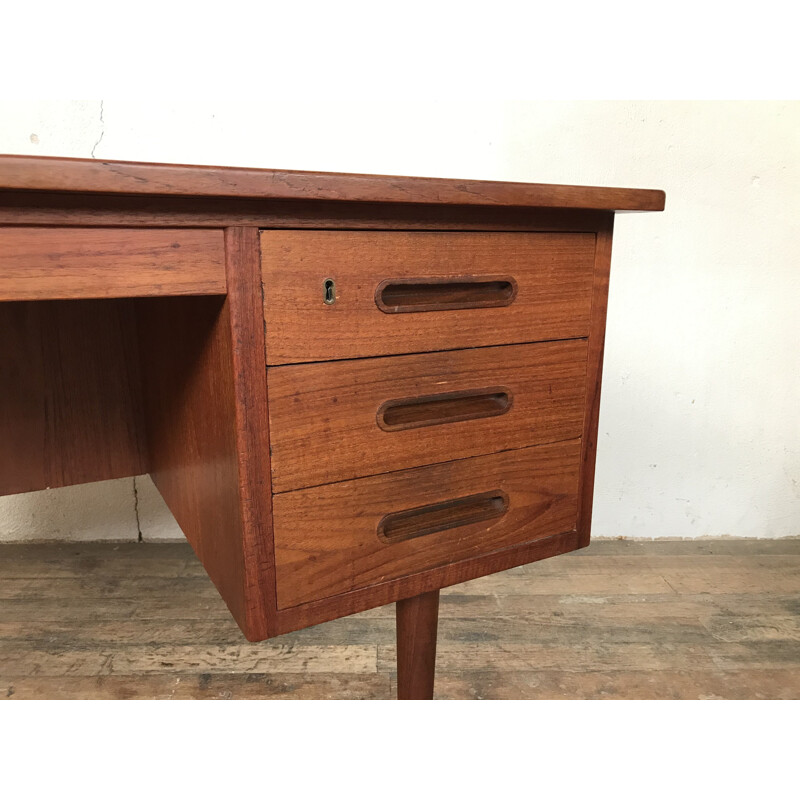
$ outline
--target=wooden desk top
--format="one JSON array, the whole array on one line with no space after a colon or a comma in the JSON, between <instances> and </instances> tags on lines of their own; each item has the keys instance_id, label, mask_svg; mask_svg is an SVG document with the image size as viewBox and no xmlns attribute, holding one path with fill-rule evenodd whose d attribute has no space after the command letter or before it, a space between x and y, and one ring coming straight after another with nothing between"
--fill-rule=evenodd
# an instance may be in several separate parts
<instances>
[{"instance_id":1,"label":"wooden desk top","mask_svg":"<svg viewBox=\"0 0 800 800\"><path fill-rule=\"evenodd\" d=\"M273 200L297 200L505 207L578 209L596 211L660 211L664 209L665 192L658 190L391 176L130 162L86 159L0 155L0 191L66 192L84 194L225 198Z\"/></svg>"}]
</instances>

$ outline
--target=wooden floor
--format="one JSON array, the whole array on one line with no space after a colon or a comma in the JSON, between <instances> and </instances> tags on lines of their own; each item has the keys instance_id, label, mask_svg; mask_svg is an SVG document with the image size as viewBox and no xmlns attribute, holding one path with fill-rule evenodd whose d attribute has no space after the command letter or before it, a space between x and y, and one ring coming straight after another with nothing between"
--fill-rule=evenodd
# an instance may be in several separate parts
<instances>
[{"instance_id":1,"label":"wooden floor","mask_svg":"<svg viewBox=\"0 0 800 800\"><path fill-rule=\"evenodd\" d=\"M442 592L435 696L442 699L635 698L800 698L800 539L771 541L664 542L598 541L586 550L479 579ZM7 698L392 698L395 686L394 606L385 607L255 645L245 641L187 544L181 544L0 545L0 696Z\"/></svg>"}]
</instances>

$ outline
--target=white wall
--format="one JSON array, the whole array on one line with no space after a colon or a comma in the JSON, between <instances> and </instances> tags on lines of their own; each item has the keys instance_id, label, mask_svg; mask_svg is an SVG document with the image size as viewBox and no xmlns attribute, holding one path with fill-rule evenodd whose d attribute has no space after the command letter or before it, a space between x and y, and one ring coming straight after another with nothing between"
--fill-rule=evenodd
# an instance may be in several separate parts
<instances>
[{"instance_id":1,"label":"white wall","mask_svg":"<svg viewBox=\"0 0 800 800\"><path fill-rule=\"evenodd\" d=\"M149 104L108 101L100 102L52 103L0 102L0 152L304 169L659 188L667 191L667 212L617 216L609 312L595 503L595 534L603 537L800 536L800 372L797 355L800 338L800 102L703 102L305 103L266 103L262 106ZM161 538L181 535L148 478L114 481L0 499L0 540L59 538Z\"/></svg>"}]
</instances>

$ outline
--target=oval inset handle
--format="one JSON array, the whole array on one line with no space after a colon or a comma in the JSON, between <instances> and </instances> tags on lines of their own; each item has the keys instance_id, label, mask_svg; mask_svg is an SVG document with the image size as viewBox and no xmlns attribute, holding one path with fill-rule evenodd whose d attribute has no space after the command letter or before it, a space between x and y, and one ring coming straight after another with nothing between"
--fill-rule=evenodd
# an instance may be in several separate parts
<instances>
[{"instance_id":1,"label":"oval inset handle","mask_svg":"<svg viewBox=\"0 0 800 800\"><path fill-rule=\"evenodd\" d=\"M496 490L388 514L381 519L377 528L377 536L387 544L406 540L499 517L507 512L509 504L508 497L504 491Z\"/></svg>"},{"instance_id":2,"label":"oval inset handle","mask_svg":"<svg viewBox=\"0 0 800 800\"><path fill-rule=\"evenodd\" d=\"M381 311L387 314L465 309L501 307L510 305L515 299L517 292L517 285L515 279L508 277L455 277L451 278L418 278L385 280L378 286L374 300Z\"/></svg>"},{"instance_id":3,"label":"oval inset handle","mask_svg":"<svg viewBox=\"0 0 800 800\"><path fill-rule=\"evenodd\" d=\"M509 389L502 387L493 387L390 400L380 406L377 413L377 423L379 427L388 432L461 421L492 417L507 413L513 405L513 397Z\"/></svg>"}]
</instances>

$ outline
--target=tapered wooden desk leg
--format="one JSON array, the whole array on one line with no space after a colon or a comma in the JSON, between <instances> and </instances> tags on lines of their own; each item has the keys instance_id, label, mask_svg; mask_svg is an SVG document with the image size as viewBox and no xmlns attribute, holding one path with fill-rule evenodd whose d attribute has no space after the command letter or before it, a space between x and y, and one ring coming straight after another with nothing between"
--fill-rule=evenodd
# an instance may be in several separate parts
<instances>
[{"instance_id":1,"label":"tapered wooden desk leg","mask_svg":"<svg viewBox=\"0 0 800 800\"><path fill-rule=\"evenodd\" d=\"M397 664L397 699L402 700L418 700L433 699L438 619L439 591L437 590L396 602Z\"/></svg>"}]
</instances>

